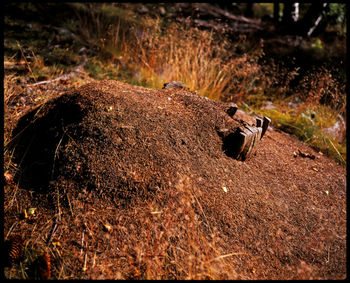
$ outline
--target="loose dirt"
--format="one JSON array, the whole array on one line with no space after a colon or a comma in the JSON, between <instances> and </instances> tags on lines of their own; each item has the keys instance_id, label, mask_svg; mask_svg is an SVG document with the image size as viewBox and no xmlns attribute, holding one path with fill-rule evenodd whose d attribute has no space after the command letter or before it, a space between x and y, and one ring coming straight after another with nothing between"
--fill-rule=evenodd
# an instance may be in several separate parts
<instances>
[{"instance_id":1,"label":"loose dirt","mask_svg":"<svg viewBox=\"0 0 350 283\"><path fill-rule=\"evenodd\" d=\"M147 226L160 220L166 208L175 226L164 224L156 234L161 232L169 236L167 242L174 238L165 228L170 226L180 230L188 224L185 213L175 221L172 213L182 206L179 196L180 188L188 188L195 211L193 218L204 237L209 239L213 235L219 239L216 252L220 255L233 253L226 258L234 269L228 278L259 279L337 279L346 277L346 199L345 168L315 151L288 134L269 128L259 145L256 153L243 162L230 157L218 132L223 126L232 130L240 125L239 119L254 121L253 117L238 111L233 120L226 112L227 104L209 100L190 91L172 89L154 90L106 80L69 91L35 108L20 118L12 133L13 139L10 145L13 163L17 164L13 185L5 185L5 234L20 233L27 241L27 247L34 243L51 251L54 258L53 276L59 277L64 273L66 278L143 278L147 272L134 262L143 257L130 247L152 242L150 234L144 234ZM25 207L37 207L35 220L22 219L20 215ZM181 269L172 262L174 269L169 277L182 278ZM139 266L138 275L133 270L125 274L126 266ZM314 160L296 154L299 150L304 153L315 156ZM59 223L59 229L53 234L54 223ZM180 240L172 245L184 248ZM126 235L136 235L130 242ZM134 252L132 259L125 260ZM59 241L60 246L52 246Z\"/></svg>"}]
</instances>

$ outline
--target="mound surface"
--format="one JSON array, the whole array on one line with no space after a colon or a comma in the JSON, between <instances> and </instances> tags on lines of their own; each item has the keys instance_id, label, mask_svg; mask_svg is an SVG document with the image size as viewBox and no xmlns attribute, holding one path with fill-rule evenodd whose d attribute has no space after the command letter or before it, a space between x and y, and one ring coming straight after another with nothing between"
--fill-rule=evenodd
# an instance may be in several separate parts
<instances>
[{"instance_id":1,"label":"mound surface","mask_svg":"<svg viewBox=\"0 0 350 283\"><path fill-rule=\"evenodd\" d=\"M196 94L182 91L171 91L167 90L157 91L128 86L114 81L105 81L98 84L91 84L61 96L41 106L23 117L14 131L13 136L20 134L16 140L15 163L21 163L23 169L20 175L20 184L24 187L44 190L52 184L63 180L74 181L90 190L100 191L104 195L123 199L145 194L156 189L164 190L176 182L178 175L196 175L200 177L216 175L220 178L224 178L225 171L221 160L226 153L217 131L223 127L233 129L240 125L239 121L230 118L225 111L225 105L210 101Z\"/></svg>"},{"instance_id":2,"label":"mound surface","mask_svg":"<svg viewBox=\"0 0 350 283\"><path fill-rule=\"evenodd\" d=\"M104 81L86 85L49 101L20 119L14 133L14 162L20 165L21 171L17 178L20 187L34 193L27 201L42 205L47 215L52 217L58 211L67 217L60 216L62 234L79 243L81 236L80 231L88 229L94 232L86 249L99 262L111 261L109 272L115 272L120 264L117 250L118 242L118 228L107 240L104 233L97 233L99 225L107 221L116 227L126 218L130 221L133 208L152 203L161 207L176 203L175 192L184 178L193 195L201 230L206 236L216 231L221 239L220 250L224 253L237 253L232 259L237 273L243 278L277 279L304 278L344 278L346 270L346 251L345 169L288 135L274 130L268 130L259 145L256 154L244 162L233 159L225 152L223 142L217 131L223 127L233 129L240 125L239 121L231 118L225 111L226 104L212 101L185 90L153 90L129 85L114 81ZM97 264L88 276L97 278L96 267L103 278L112 278ZM314 154L315 159L294 157L293 152L298 150ZM40 230L49 238L50 231L47 225ZM237 117L248 120L253 118L238 112ZM100 249L102 243L104 250L96 255L95 248ZM67 240L63 246L68 248L71 242ZM81 256L74 261L85 261ZM72 266L70 273L77 275Z\"/></svg>"}]
</instances>

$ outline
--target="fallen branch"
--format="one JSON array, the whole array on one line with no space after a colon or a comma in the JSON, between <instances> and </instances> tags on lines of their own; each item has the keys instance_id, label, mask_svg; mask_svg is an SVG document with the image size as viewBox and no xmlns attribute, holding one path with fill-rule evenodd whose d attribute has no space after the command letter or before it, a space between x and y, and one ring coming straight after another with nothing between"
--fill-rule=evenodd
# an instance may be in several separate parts
<instances>
[{"instance_id":1,"label":"fallen branch","mask_svg":"<svg viewBox=\"0 0 350 283\"><path fill-rule=\"evenodd\" d=\"M56 215L55 220L55 222L54 222L50 233L48 238L47 239L46 244L49 244L53 238L53 237L57 231L59 226L60 215Z\"/></svg>"},{"instance_id":2,"label":"fallen branch","mask_svg":"<svg viewBox=\"0 0 350 283\"><path fill-rule=\"evenodd\" d=\"M247 18L243 16L237 16L232 14L227 11L208 3L201 3L199 4L193 4L196 6L202 11L212 15L215 17L224 17L233 21L243 22L246 23L258 26L259 21L257 20Z\"/></svg>"},{"instance_id":3,"label":"fallen branch","mask_svg":"<svg viewBox=\"0 0 350 283\"><path fill-rule=\"evenodd\" d=\"M193 21L196 25L201 26L207 28L211 28L215 30L220 30L224 32L226 31L230 32L249 33L257 31L255 30L259 30L262 28L260 28L243 23L235 22L230 25L226 24L226 25L219 24L214 22L215 21L209 21L198 19L194 19Z\"/></svg>"},{"instance_id":4,"label":"fallen branch","mask_svg":"<svg viewBox=\"0 0 350 283\"><path fill-rule=\"evenodd\" d=\"M208 3L194 3L190 4L186 3L178 3L177 6L182 9L190 11L196 10L201 16L206 16L206 15L215 19L225 20L226 19L231 28L235 31L239 31L244 30L243 32L249 32L259 30L261 30L260 21L254 19L250 19L243 16L236 16L225 10ZM223 26L216 24L211 23L206 20L200 19L195 19L194 21L203 26L209 27L213 27L216 29L222 29Z\"/></svg>"},{"instance_id":5,"label":"fallen branch","mask_svg":"<svg viewBox=\"0 0 350 283\"><path fill-rule=\"evenodd\" d=\"M207 21L198 19L193 19L194 23L200 26L202 26L206 28L212 28L216 30L221 30L219 29L223 30L228 28L226 26L226 28L222 25Z\"/></svg>"}]
</instances>

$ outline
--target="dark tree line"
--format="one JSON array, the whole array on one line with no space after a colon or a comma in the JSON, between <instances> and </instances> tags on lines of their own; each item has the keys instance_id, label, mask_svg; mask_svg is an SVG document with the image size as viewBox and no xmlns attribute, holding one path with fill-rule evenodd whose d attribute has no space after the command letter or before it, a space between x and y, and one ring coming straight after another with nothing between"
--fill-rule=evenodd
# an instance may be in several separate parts
<instances>
[{"instance_id":1,"label":"dark tree line","mask_svg":"<svg viewBox=\"0 0 350 283\"><path fill-rule=\"evenodd\" d=\"M305 14L301 19L299 16L299 3L293 2L285 2L284 4L282 21L281 22L281 27L290 33L303 36L311 36L315 30L320 24L325 12L327 11L328 3L318 2L312 2ZM279 24L279 3L275 3L273 8L278 11L274 12L275 20L276 24Z\"/></svg>"},{"instance_id":2,"label":"dark tree line","mask_svg":"<svg viewBox=\"0 0 350 283\"><path fill-rule=\"evenodd\" d=\"M326 3L321 1L315 1L311 3L303 3L288 1L281 2L273 2L273 21L276 27L281 33L298 35L303 36L310 36L315 35L315 31L323 31L327 25L326 17L330 16L330 3ZM259 3L256 3L251 2L246 4L244 14L245 17L250 18L254 16L254 6ZM224 8L230 10L230 6L226 4ZM283 8L280 6L283 2Z\"/></svg>"}]
</instances>

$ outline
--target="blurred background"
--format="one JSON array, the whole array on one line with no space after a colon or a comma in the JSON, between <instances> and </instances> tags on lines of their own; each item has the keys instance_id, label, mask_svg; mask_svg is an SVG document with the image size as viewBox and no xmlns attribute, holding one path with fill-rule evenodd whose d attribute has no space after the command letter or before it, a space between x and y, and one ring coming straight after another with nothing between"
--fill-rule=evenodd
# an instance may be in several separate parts
<instances>
[{"instance_id":1,"label":"blurred background","mask_svg":"<svg viewBox=\"0 0 350 283\"><path fill-rule=\"evenodd\" d=\"M11 3L4 3L4 72L5 143L14 123L25 110L69 89L96 80L111 79L160 90L165 82L177 80L197 93L215 100L233 101L243 110L251 114L270 116L273 126L294 135L314 148L345 165L346 157L346 5L342 3L277 3L144 3Z\"/></svg>"}]
</instances>

